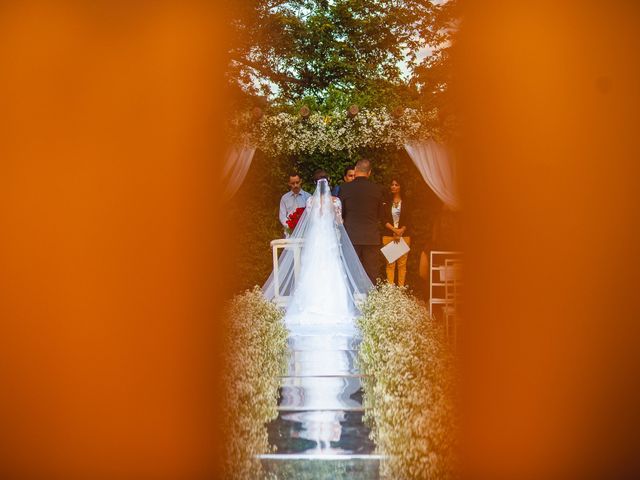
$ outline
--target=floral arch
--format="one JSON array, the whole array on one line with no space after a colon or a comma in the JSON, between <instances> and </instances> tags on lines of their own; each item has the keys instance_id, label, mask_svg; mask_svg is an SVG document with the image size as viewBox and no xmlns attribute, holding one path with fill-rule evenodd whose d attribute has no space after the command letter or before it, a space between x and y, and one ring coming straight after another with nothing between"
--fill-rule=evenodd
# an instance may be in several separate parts
<instances>
[{"instance_id":1,"label":"floral arch","mask_svg":"<svg viewBox=\"0 0 640 480\"><path fill-rule=\"evenodd\" d=\"M247 173L256 148L271 156L322 153L330 154L341 151L354 152L361 149L392 148L405 149L420 172L424 180L445 204L456 211L460 207L457 193L455 161L446 148L434 140L438 132L430 126L435 124L435 113L408 108L391 112L384 108L359 109L353 106L346 110L334 110L328 113L312 112L305 106L296 114L281 112L264 115L259 109L236 116L231 122L232 145L227 152L223 175L225 179L225 196L230 199L241 185Z\"/></svg>"},{"instance_id":2,"label":"floral arch","mask_svg":"<svg viewBox=\"0 0 640 480\"><path fill-rule=\"evenodd\" d=\"M408 140L432 137L434 133L428 126L434 124L435 114L428 114L412 108L391 112L384 108L359 109L353 105L349 110L334 110L328 113L311 112L304 107L298 115L285 112L263 115L259 111L238 116L232 121L233 135L236 143L253 146L269 155L327 153L342 151L352 152L365 148L386 148L391 147L402 148Z\"/></svg>"}]
</instances>

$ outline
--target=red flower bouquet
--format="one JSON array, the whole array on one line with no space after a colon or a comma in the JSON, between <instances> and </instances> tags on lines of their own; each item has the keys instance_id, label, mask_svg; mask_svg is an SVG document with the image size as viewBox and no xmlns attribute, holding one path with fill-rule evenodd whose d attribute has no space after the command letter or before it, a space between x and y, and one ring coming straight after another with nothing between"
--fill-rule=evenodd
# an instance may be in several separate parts
<instances>
[{"instance_id":1,"label":"red flower bouquet","mask_svg":"<svg viewBox=\"0 0 640 480\"><path fill-rule=\"evenodd\" d=\"M285 229L287 234L291 234L295 228L305 209L304 207L299 207L293 212L289 215L286 222L287 226Z\"/></svg>"}]
</instances>

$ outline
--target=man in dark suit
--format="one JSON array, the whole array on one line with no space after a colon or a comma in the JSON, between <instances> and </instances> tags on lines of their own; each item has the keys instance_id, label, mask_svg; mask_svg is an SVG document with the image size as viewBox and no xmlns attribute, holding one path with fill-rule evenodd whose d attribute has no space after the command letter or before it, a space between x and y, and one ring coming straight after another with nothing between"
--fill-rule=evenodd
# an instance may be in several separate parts
<instances>
[{"instance_id":1,"label":"man in dark suit","mask_svg":"<svg viewBox=\"0 0 640 480\"><path fill-rule=\"evenodd\" d=\"M342 203L342 213L346 230L357 254L367 274L374 284L379 273L381 255L380 250L381 237L380 232L380 223L383 200L383 192L381 187L368 180L371 173L371 161L363 159L358 161L355 167L355 176L354 180L341 186L339 197Z\"/></svg>"}]
</instances>

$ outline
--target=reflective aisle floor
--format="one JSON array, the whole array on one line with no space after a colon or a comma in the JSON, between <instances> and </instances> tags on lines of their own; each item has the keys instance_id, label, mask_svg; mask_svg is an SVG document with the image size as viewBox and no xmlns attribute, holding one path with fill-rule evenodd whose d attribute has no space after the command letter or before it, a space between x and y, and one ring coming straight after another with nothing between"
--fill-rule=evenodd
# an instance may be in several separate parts
<instances>
[{"instance_id":1,"label":"reflective aisle floor","mask_svg":"<svg viewBox=\"0 0 640 480\"><path fill-rule=\"evenodd\" d=\"M276 453L261 456L265 470L279 474L277 478L314 479L377 479L380 456L373 454L375 447L369 437L369 429L363 424L362 388L356 362L359 339L352 334L338 336L329 328L310 334L290 336L288 373L281 381L278 418L268 425L270 443L277 448Z\"/></svg>"}]
</instances>

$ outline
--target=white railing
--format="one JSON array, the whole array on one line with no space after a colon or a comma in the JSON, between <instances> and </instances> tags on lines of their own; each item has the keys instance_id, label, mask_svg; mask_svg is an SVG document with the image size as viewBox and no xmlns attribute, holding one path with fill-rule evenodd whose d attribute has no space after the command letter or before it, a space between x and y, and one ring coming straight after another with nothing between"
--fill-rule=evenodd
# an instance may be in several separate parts
<instances>
[{"instance_id":1,"label":"white railing","mask_svg":"<svg viewBox=\"0 0 640 480\"><path fill-rule=\"evenodd\" d=\"M278 239L271 241L273 259L274 285L274 297L273 301L280 306L286 306L290 296L284 296L280 294L280 276L278 260L278 251L281 249L292 249L293 253L294 271L294 284L298 278L300 270L300 256L301 250L304 240L300 238L290 239L289 237L284 239Z\"/></svg>"},{"instance_id":2,"label":"white railing","mask_svg":"<svg viewBox=\"0 0 640 480\"><path fill-rule=\"evenodd\" d=\"M453 341L455 346L457 334L457 323L459 319L459 306L461 302L461 289L463 280L462 273L462 253L453 251L430 251L430 258L429 285L429 314L434 315L434 307L439 306L444 317L446 333L448 339L451 332L453 335Z\"/></svg>"},{"instance_id":3,"label":"white railing","mask_svg":"<svg viewBox=\"0 0 640 480\"><path fill-rule=\"evenodd\" d=\"M432 315L434 305L447 305L452 302L447 300L445 289L448 282L452 282L454 279L458 282L458 286L461 286L461 267L462 253L454 251L430 251L430 258L429 283L429 311ZM450 261L455 260L455 263Z\"/></svg>"}]
</instances>

